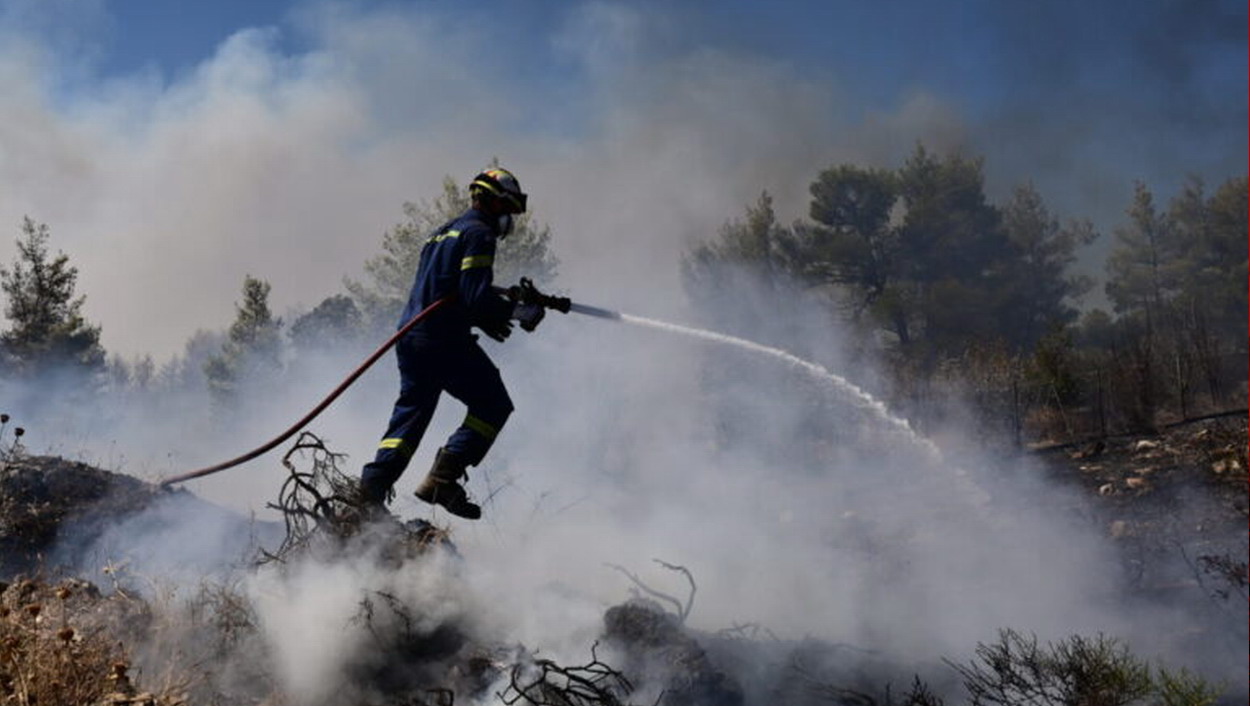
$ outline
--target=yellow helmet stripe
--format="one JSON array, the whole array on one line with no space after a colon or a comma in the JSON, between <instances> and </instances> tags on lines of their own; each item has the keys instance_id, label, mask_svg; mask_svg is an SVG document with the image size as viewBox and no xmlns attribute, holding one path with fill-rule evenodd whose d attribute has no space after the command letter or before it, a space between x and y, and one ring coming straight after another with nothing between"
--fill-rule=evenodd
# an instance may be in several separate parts
<instances>
[{"instance_id":1,"label":"yellow helmet stripe","mask_svg":"<svg viewBox=\"0 0 1250 706\"><path fill-rule=\"evenodd\" d=\"M478 186L483 188L498 196L505 196L506 194L489 182L481 179L478 179L472 182L471 186Z\"/></svg>"},{"instance_id":2,"label":"yellow helmet stripe","mask_svg":"<svg viewBox=\"0 0 1250 706\"><path fill-rule=\"evenodd\" d=\"M470 186L478 186L488 191L492 194L508 201L518 208L521 208L522 205L519 199L512 193L498 188L494 185L484 180L479 179L472 182Z\"/></svg>"}]
</instances>

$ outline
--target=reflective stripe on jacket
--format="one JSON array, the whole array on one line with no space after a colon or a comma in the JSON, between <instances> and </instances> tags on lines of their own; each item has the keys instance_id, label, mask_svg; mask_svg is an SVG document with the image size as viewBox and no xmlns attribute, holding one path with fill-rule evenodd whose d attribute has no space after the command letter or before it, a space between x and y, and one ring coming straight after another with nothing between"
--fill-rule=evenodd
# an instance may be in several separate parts
<instances>
[{"instance_id":1,"label":"reflective stripe on jacket","mask_svg":"<svg viewBox=\"0 0 1250 706\"><path fill-rule=\"evenodd\" d=\"M413 286L406 306L397 327L401 327L416 314L435 301L456 294L456 299L416 326L410 335L421 337L468 336L470 327L508 319L512 304L492 290L497 234L481 211L471 208L435 231L423 247Z\"/></svg>"}]
</instances>

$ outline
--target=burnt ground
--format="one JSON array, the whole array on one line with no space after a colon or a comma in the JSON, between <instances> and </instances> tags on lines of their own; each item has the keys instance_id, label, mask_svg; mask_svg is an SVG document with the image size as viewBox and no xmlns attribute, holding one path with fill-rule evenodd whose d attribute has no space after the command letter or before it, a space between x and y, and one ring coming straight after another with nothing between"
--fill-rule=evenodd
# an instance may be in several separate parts
<instances>
[{"instance_id":1,"label":"burnt ground","mask_svg":"<svg viewBox=\"0 0 1250 706\"><path fill-rule=\"evenodd\" d=\"M204 555L197 555L194 548L207 538L197 535L197 542L179 542L191 517L201 526L214 527L218 546L239 546L239 557L256 542L257 532L265 530L248 519L200 499L185 490L162 488L135 478L57 457L17 455L0 460L0 580L9 580L18 575L53 574L89 565L99 569L113 559L135 550L135 546L115 546L122 542L140 542L164 537L176 545L168 563L193 564Z\"/></svg>"},{"instance_id":2,"label":"burnt ground","mask_svg":"<svg viewBox=\"0 0 1250 706\"><path fill-rule=\"evenodd\" d=\"M1244 415L1178 425L1150 434L1032 450L1044 474L1077 490L1080 503L1064 509L1099 528L1121 548L1123 567L1133 599L1198 601L1208 607L1211 624L1247 626L1247 419ZM510 696L519 700L535 669L551 680L571 676L595 680L605 696L635 668L669 667L664 704L742 704L776 697L789 704L824 703L874 703L872 684L858 679L865 673L895 672L895 697L906 680L898 665L874 666L872 657L848 645L781 643L738 634L701 634L683 627L673 614L654 604L632 602L611 609L604 615L603 647L622 672L595 659L584 666L564 667L532 658L524 669L499 658L500 648L451 641L438 669L453 663L458 693L469 694L512 670ZM0 603L18 605L65 578L60 570L100 564L107 557L109 537L130 538L176 532L180 520L190 513L216 518L222 544L239 548L240 556L255 545L257 528L251 520L205 503L186 491L162 489L128 476L57 458L11 454L0 457ZM745 693L736 680L759 668L764 649L778 653L772 661L790 661L788 670L766 695ZM383 705L441 703L407 679L397 679L397 700L369 701ZM147 609L125 602L129 616L119 620L118 641L133 633ZM271 693L211 698L218 704L282 703ZM82 582L73 593L95 602L117 599ZM412 647L428 646L429 635L400 636L394 651L402 653L413 636ZM376 684L382 671L373 670L368 679ZM583 703L629 703L605 699Z\"/></svg>"},{"instance_id":3,"label":"burnt ground","mask_svg":"<svg viewBox=\"0 0 1250 706\"><path fill-rule=\"evenodd\" d=\"M1126 605L1183 608L1189 617L1185 624L1172 626L1178 648L1189 655L1221 655L1229 664L1244 663L1250 632L1250 578L1247 565L1248 550L1247 419L1244 413L1175 425L1155 433L1120 437L1034 452L1049 476L1079 490L1080 518L1108 537L1118 551L1125 589L1120 601ZM1227 703L1245 703L1248 684L1244 681L1225 685Z\"/></svg>"},{"instance_id":4,"label":"burnt ground","mask_svg":"<svg viewBox=\"0 0 1250 706\"><path fill-rule=\"evenodd\" d=\"M1157 433L1119 437L1034 451L1051 477L1082 490L1089 518L1123 549L1122 554L1131 583L1142 591L1164 593L1200 585L1210 590L1239 588L1245 602L1248 524L1247 461L1247 417L1241 414L1175 425ZM1234 565L1224 567L1216 558L1228 558ZM1176 571L1177 557L1184 570Z\"/></svg>"}]
</instances>

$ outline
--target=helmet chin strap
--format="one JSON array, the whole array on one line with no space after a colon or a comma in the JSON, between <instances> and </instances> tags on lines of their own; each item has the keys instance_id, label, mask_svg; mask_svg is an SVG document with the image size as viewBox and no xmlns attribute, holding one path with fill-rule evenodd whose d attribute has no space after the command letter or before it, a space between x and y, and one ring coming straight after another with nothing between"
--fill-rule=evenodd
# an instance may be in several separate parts
<instances>
[{"instance_id":1,"label":"helmet chin strap","mask_svg":"<svg viewBox=\"0 0 1250 706\"><path fill-rule=\"evenodd\" d=\"M511 213L505 213L498 216L497 223L497 228L498 238L502 239L511 234L514 228L514 219Z\"/></svg>"},{"instance_id":2,"label":"helmet chin strap","mask_svg":"<svg viewBox=\"0 0 1250 706\"><path fill-rule=\"evenodd\" d=\"M480 201L475 201L475 206L484 211L487 216L495 218L495 226L497 237L503 239L514 231L515 219L502 200L492 195L484 195Z\"/></svg>"}]
</instances>

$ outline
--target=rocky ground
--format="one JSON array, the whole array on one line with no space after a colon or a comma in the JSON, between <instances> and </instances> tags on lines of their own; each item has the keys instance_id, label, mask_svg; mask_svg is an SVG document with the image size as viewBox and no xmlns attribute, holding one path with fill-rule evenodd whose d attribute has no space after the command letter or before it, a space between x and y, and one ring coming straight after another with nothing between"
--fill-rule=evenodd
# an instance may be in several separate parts
<instances>
[{"instance_id":1,"label":"rocky ground","mask_svg":"<svg viewBox=\"0 0 1250 706\"><path fill-rule=\"evenodd\" d=\"M1143 591L1167 592L1204 584L1211 590L1232 590L1244 596L1246 589L1246 554L1248 521L1247 464L1247 418L1244 413L1171 426L1155 434L1116 437L1077 445L1058 446L1035 452L1053 477L1082 489L1094 521L1122 546L1127 569ZM1186 573L1158 573L1177 562L1163 560L1179 556Z\"/></svg>"}]
</instances>

